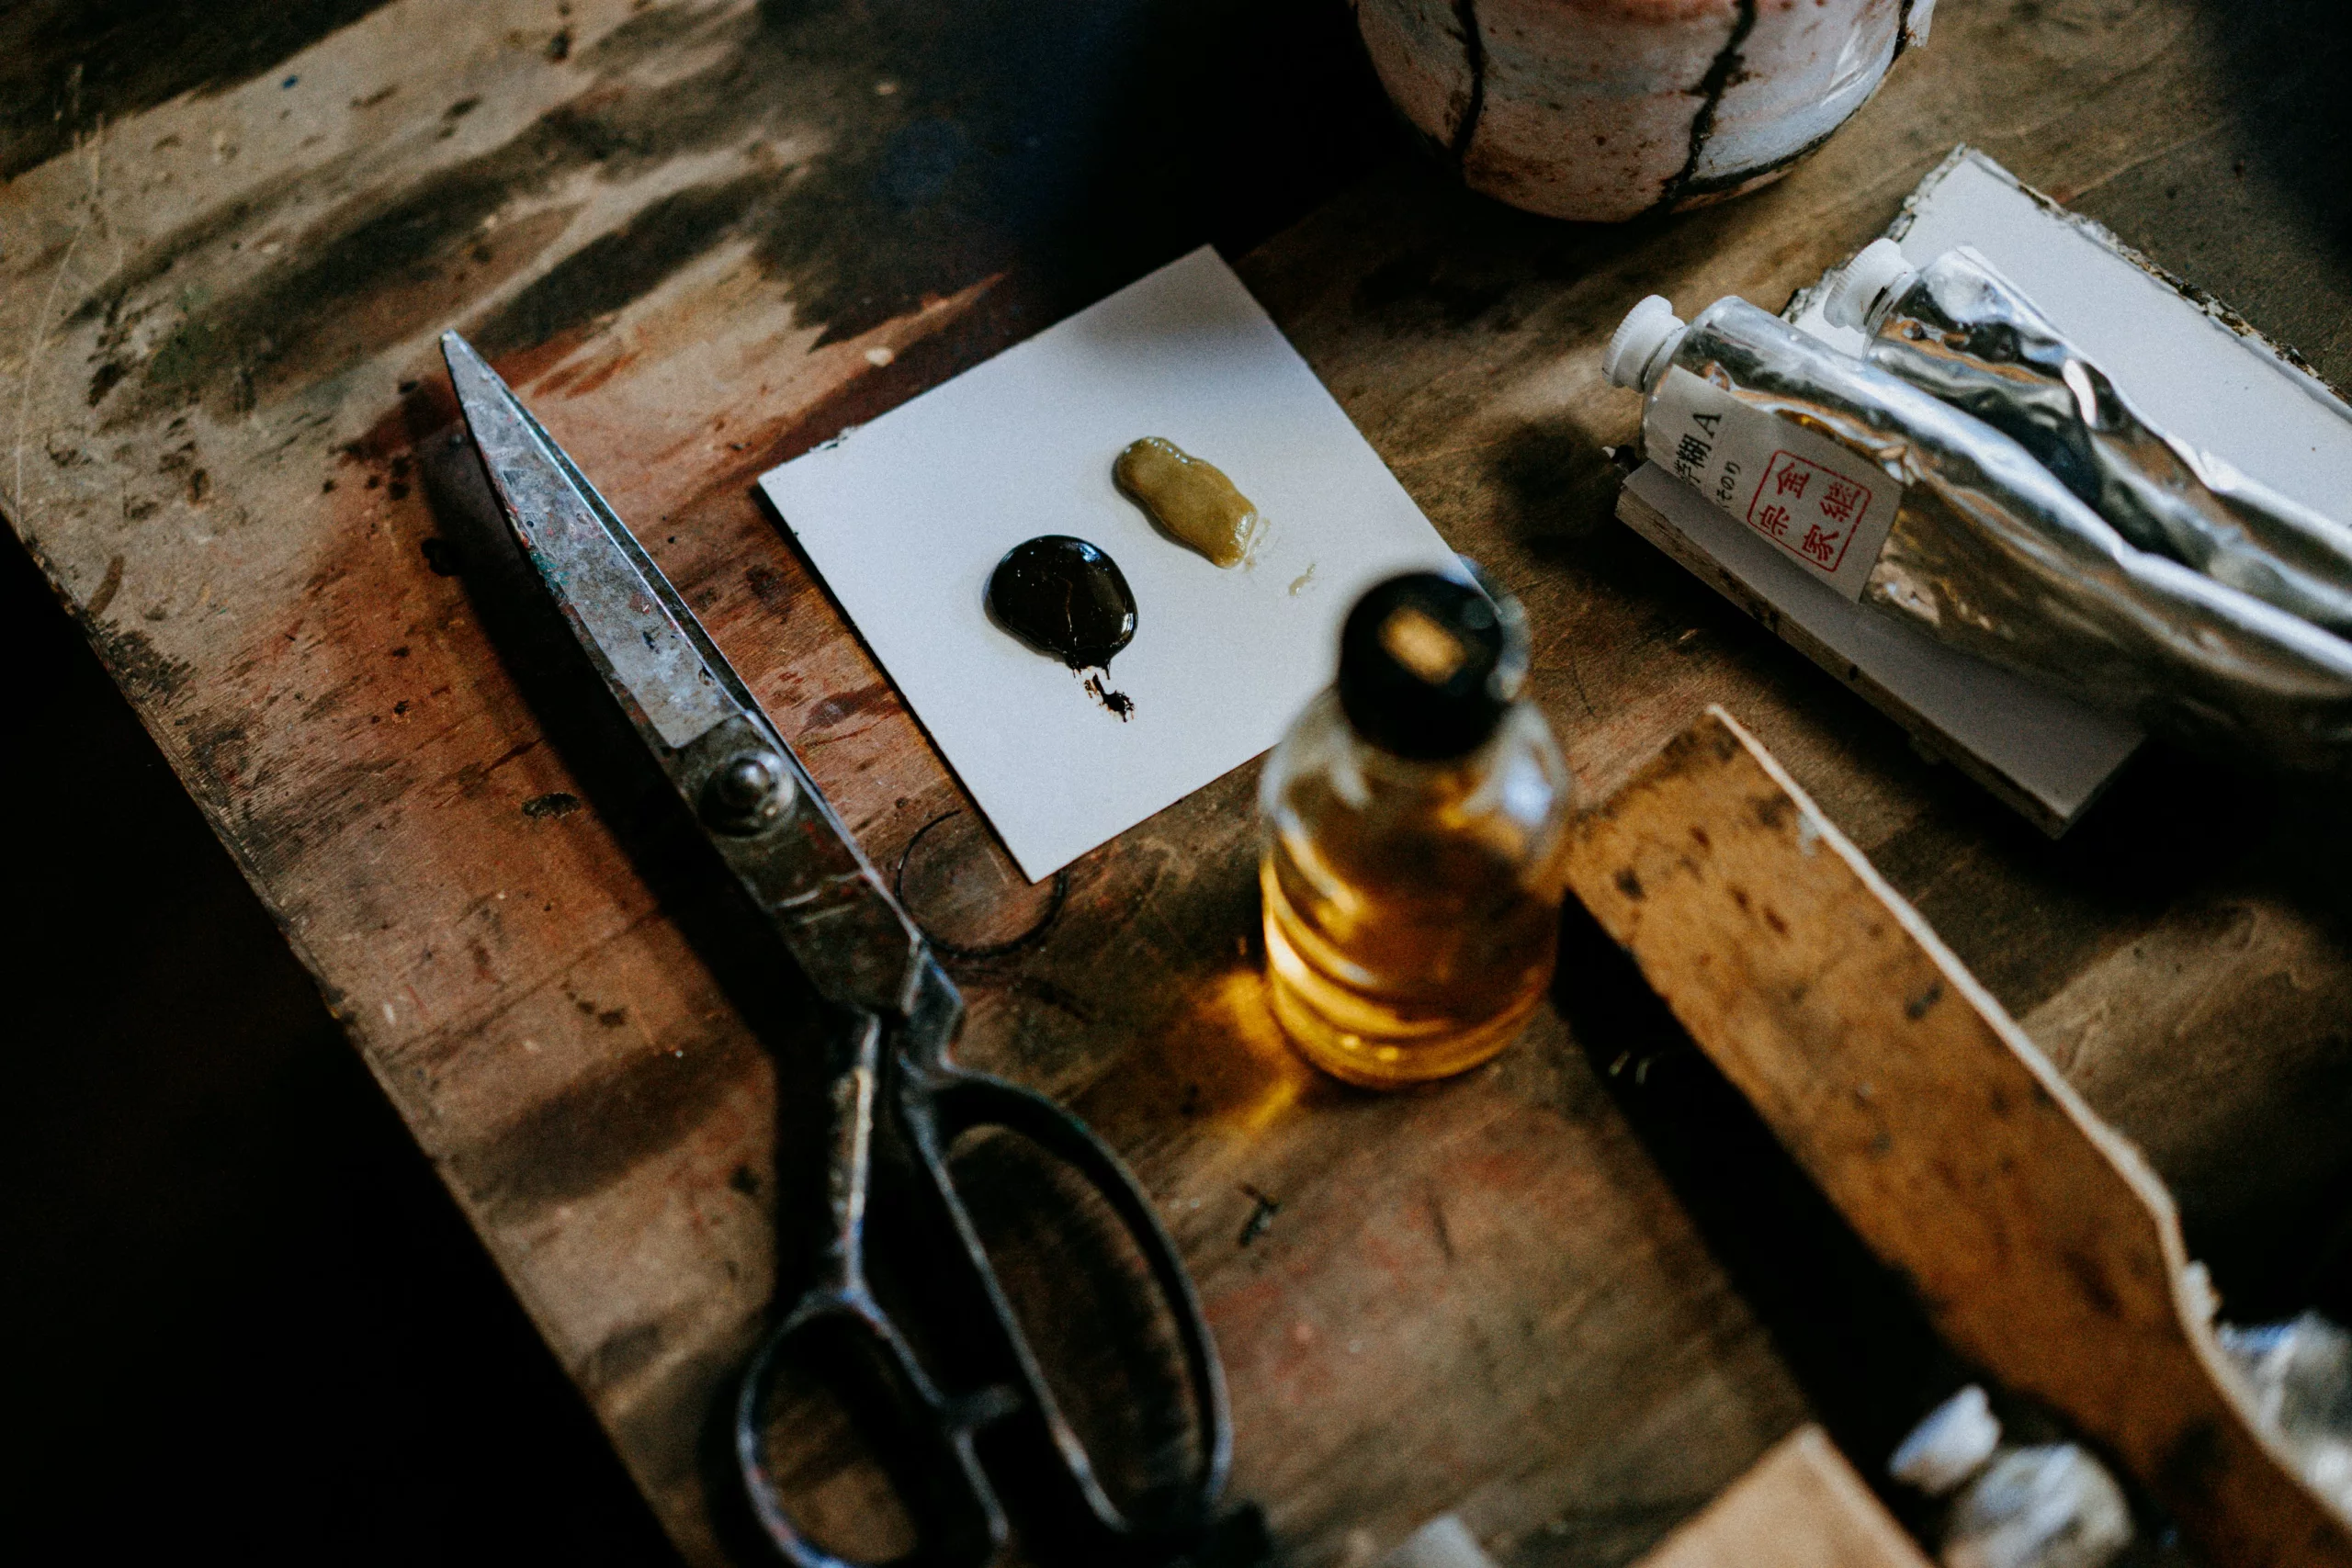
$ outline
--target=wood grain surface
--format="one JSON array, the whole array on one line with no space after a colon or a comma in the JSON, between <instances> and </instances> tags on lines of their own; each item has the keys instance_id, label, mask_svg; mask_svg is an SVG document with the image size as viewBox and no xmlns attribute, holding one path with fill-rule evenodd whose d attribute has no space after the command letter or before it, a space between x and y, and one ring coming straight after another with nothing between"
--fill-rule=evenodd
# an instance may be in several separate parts
<instances>
[{"instance_id":1,"label":"wood grain surface","mask_svg":"<svg viewBox=\"0 0 2352 1568\"><path fill-rule=\"evenodd\" d=\"M2125 1463L2219 1563L2352 1565L2352 1526L2303 1483L2283 1447L2272 1443L2210 1329L2208 1294L2190 1269L2170 1196L2132 1149L2101 1122L2001 1009L1752 738L1716 708L1577 825L1568 859L1570 888L1882 1259L1907 1280L1944 1339L2009 1388L2064 1414L2085 1438Z\"/></svg>"},{"instance_id":2,"label":"wood grain surface","mask_svg":"<svg viewBox=\"0 0 2352 1568\"><path fill-rule=\"evenodd\" d=\"M466 506L432 335L455 324L485 350L650 545L879 862L963 800L884 677L750 491L752 477L1197 243L1208 220L1166 193L1267 157L1374 172L1238 262L1247 280L1445 536L1523 596L1538 634L1534 689L1589 792L1611 790L1711 701L1737 713L2174 1188L2196 1245L2252 1309L2293 1303L2321 1257L2298 1237L2346 1207L2352 1077L2351 842L2335 804L2161 756L2143 763L2064 845L2050 845L1614 523L1606 446L1633 434L1634 404L1601 384L1598 345L1641 293L1780 301L1885 223L1912 183L1964 138L2213 290L2340 378L2352 367L2339 193L2320 170L2347 50L2325 8L2166 0L1951 0L1873 104L1783 186L1704 214L1604 231L1538 221L1464 195L1430 165L1366 154L1363 103L1300 86L1354 46L1337 6L1154 7L391 0L286 10L270 62L169 34L90 39L35 6L40 109L10 112L0 230L0 502L283 929L690 1558L718 1556L706 1506L705 1416L760 1324L809 1181L810 1022L789 973L731 942ZM1044 940L1010 958L966 964L966 1058L1060 1096L1128 1156L1183 1244L1223 1345L1238 1416L1237 1477L1294 1562L1356 1564L1450 1507L1511 1564L1627 1562L1806 1416L1809 1394L1610 1092L1607 1049L1549 1015L1494 1066L1425 1093L1369 1098L1317 1078L1282 1046L1260 996L1248 769L1082 859ZM1216 142L1204 161L1148 130L1166 123ZM1207 237L1252 242L1271 205Z\"/></svg>"}]
</instances>

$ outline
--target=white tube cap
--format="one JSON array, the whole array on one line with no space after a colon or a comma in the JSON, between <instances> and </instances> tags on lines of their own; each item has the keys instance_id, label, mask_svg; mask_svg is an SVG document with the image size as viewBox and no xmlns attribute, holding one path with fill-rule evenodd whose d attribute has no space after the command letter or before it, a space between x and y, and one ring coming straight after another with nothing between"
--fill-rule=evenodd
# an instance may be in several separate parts
<instances>
[{"instance_id":1,"label":"white tube cap","mask_svg":"<svg viewBox=\"0 0 2352 1568\"><path fill-rule=\"evenodd\" d=\"M1970 1384L1932 1411L1906 1438L1888 1461L1888 1473L1934 1497L1951 1493L1990 1459L2000 1442L2001 1427L1981 1385Z\"/></svg>"},{"instance_id":2,"label":"white tube cap","mask_svg":"<svg viewBox=\"0 0 2352 1568\"><path fill-rule=\"evenodd\" d=\"M1873 330L1871 322L1883 303L1899 295L1918 275L1895 242L1883 238L1871 243L1847 265L1832 286L1823 310L1834 325L1867 332Z\"/></svg>"},{"instance_id":3,"label":"white tube cap","mask_svg":"<svg viewBox=\"0 0 2352 1568\"><path fill-rule=\"evenodd\" d=\"M1685 331L1685 324L1675 313L1668 299L1653 294L1637 302L1614 332L1604 355L1603 372L1612 386L1647 390L1657 370Z\"/></svg>"}]
</instances>

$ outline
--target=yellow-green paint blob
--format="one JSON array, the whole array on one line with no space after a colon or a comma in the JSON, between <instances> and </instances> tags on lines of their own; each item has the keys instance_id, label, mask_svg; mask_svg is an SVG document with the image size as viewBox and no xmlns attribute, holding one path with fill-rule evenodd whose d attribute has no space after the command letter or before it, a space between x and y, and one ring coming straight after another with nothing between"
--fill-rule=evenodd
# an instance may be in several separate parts
<instances>
[{"instance_id":1,"label":"yellow-green paint blob","mask_svg":"<svg viewBox=\"0 0 2352 1568\"><path fill-rule=\"evenodd\" d=\"M1261 524L1261 514L1226 474L1210 463L1189 455L1165 438L1152 436L1136 440L1122 452L1114 466L1114 479L1122 491L1139 503L1164 531L1223 569L1243 563Z\"/></svg>"}]
</instances>

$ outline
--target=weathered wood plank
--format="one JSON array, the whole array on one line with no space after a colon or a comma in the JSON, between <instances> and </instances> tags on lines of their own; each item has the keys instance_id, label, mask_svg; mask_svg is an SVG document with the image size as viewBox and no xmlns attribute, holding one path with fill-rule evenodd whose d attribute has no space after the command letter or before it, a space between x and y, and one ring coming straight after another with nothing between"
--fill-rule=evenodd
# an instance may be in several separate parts
<instances>
[{"instance_id":1,"label":"weathered wood plank","mask_svg":"<svg viewBox=\"0 0 2352 1568\"><path fill-rule=\"evenodd\" d=\"M2095 1116L1977 982L1759 746L1717 708L1578 824L1568 858L1570 887L1882 1259L1909 1280L1946 1340L2016 1390L2045 1402L2132 1468L2217 1563L2352 1564L2352 1527L2305 1484L2223 1364L2168 1194L2134 1151Z\"/></svg>"},{"instance_id":2,"label":"weathered wood plank","mask_svg":"<svg viewBox=\"0 0 2352 1568\"><path fill-rule=\"evenodd\" d=\"M1073 55L1062 13L574 0L569 17L521 0L450 8L390 0L258 76L138 108L0 188L0 500L302 956L683 1544L707 1560L698 1424L762 1313L777 1266L770 1219L794 1194L793 1074L807 1070L788 983L725 953L514 601L429 440L447 421L430 338L453 323L480 342L643 535L879 859L961 797L882 675L748 491L759 469L915 391L1201 238L1201 209L1067 172L1148 110L1236 141L1206 166L1131 136L1182 173L1237 166L1255 135L1325 165L1361 156L1362 105L1250 70L1338 70L1345 18L1316 7L1121 9ZM1688 220L1603 233L1519 219L1399 164L1243 261L1244 274L1445 534L1523 594L1541 637L1535 687L1589 787L1611 787L1708 700L1730 704L2176 1181L2195 1225L2305 1204L2344 1179L2352 1048L2344 1032L2346 837L2312 804L2166 762L2143 771L2060 849L2041 844L1607 520L1612 482L1598 448L1631 434L1632 403L1599 386L1598 342L1640 292L1778 298L1887 220L1903 189L1963 135L2165 258L2173 233L2265 281L2256 246L2122 192L2166 164L2206 174L2233 141L2243 80L2190 0L1959 6L1850 129L1781 188ZM1624 1562L1804 1416L1805 1399L1555 1020L1492 1069L1424 1095L1370 1100L1315 1081L1274 1041L1257 997L1247 770L1085 859L1047 940L1012 960L966 967L971 1059L1067 1096L1130 1156L1178 1228L1224 1340L1239 1423L1238 1477L1301 1562L1353 1562L1449 1506L1530 1562ZM2263 325L2319 321L2343 279L2306 271L2236 299ZM2272 106L2310 100L2342 58L2306 47L2263 87ZM2170 1012L2148 1003L2141 953L2180 966ZM1246 1181L1283 1206L1245 1247ZM2281 194L2259 244L2313 221ZM1256 104L1241 130L1183 103Z\"/></svg>"}]
</instances>

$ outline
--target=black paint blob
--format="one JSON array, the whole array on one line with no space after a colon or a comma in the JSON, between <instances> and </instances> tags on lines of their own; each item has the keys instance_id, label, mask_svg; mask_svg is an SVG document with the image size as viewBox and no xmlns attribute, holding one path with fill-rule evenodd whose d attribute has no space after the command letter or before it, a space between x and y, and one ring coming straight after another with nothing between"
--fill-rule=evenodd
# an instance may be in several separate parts
<instances>
[{"instance_id":1,"label":"black paint blob","mask_svg":"<svg viewBox=\"0 0 2352 1568\"><path fill-rule=\"evenodd\" d=\"M1123 573L1108 555L1091 542L1069 536L1045 536L1027 540L1008 552L993 570L987 589L987 607L992 618L1003 628L1036 650L1059 659L1074 670L1102 667L1131 641L1137 624L1136 603Z\"/></svg>"}]
</instances>

